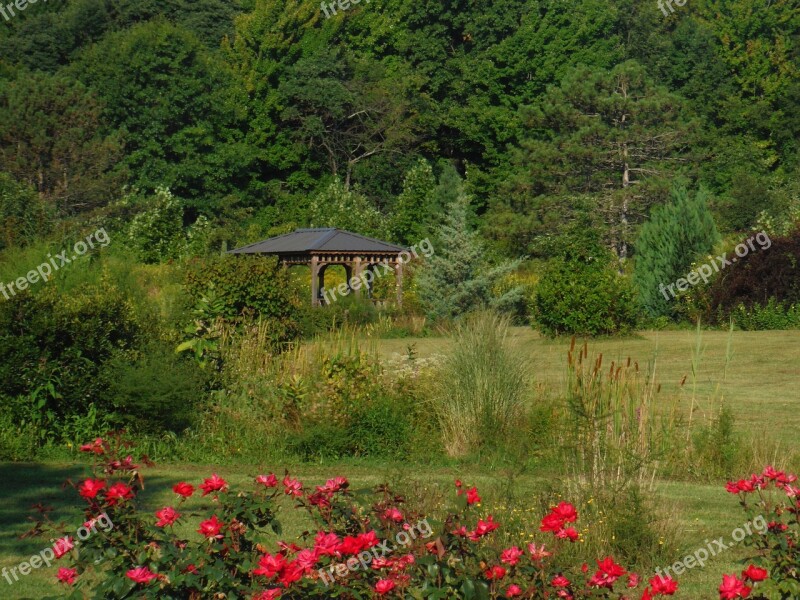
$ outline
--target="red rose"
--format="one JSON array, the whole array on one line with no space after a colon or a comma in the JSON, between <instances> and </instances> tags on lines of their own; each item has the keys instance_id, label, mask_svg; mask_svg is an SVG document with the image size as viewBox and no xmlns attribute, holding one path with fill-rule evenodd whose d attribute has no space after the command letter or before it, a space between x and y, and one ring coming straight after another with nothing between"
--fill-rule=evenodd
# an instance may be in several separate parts
<instances>
[{"instance_id":1,"label":"red rose","mask_svg":"<svg viewBox=\"0 0 800 600\"><path fill-rule=\"evenodd\" d=\"M485 575L487 579L492 580L502 579L506 574L507 571L504 567L497 565L491 567L485 571Z\"/></svg>"},{"instance_id":2,"label":"red rose","mask_svg":"<svg viewBox=\"0 0 800 600\"><path fill-rule=\"evenodd\" d=\"M650 584L652 593L658 595L672 595L678 590L678 585L675 580L668 576L664 577L665 576L658 575L650 580Z\"/></svg>"},{"instance_id":3,"label":"red rose","mask_svg":"<svg viewBox=\"0 0 800 600\"><path fill-rule=\"evenodd\" d=\"M126 572L126 576L138 584L146 584L159 576L152 572L146 567L137 567Z\"/></svg>"},{"instance_id":4,"label":"red rose","mask_svg":"<svg viewBox=\"0 0 800 600\"><path fill-rule=\"evenodd\" d=\"M519 560L523 553L518 547L514 546L504 550L501 554L501 562L508 564L512 566L518 564Z\"/></svg>"},{"instance_id":5,"label":"red rose","mask_svg":"<svg viewBox=\"0 0 800 600\"><path fill-rule=\"evenodd\" d=\"M375 585L375 591L380 595L384 595L392 591L395 587L395 582L390 579L380 579Z\"/></svg>"},{"instance_id":6,"label":"red rose","mask_svg":"<svg viewBox=\"0 0 800 600\"><path fill-rule=\"evenodd\" d=\"M120 502L128 499L133 498L134 494L132 488L124 483L119 482L114 484L106 491L105 496L107 502L110 506L114 506Z\"/></svg>"},{"instance_id":7,"label":"red rose","mask_svg":"<svg viewBox=\"0 0 800 600\"><path fill-rule=\"evenodd\" d=\"M768 571L765 569L757 567L751 564L742 572L742 576L746 579L755 582L763 581L768 578Z\"/></svg>"},{"instance_id":8,"label":"red rose","mask_svg":"<svg viewBox=\"0 0 800 600\"><path fill-rule=\"evenodd\" d=\"M58 539L54 541L53 548L55 558L60 558L70 551L74 546L73 540L68 536Z\"/></svg>"},{"instance_id":9,"label":"red rose","mask_svg":"<svg viewBox=\"0 0 800 600\"><path fill-rule=\"evenodd\" d=\"M297 497L302 496L302 491L303 487L301 483L296 479L291 479L288 475L283 479L284 491L285 495L291 495Z\"/></svg>"},{"instance_id":10,"label":"red rose","mask_svg":"<svg viewBox=\"0 0 800 600\"><path fill-rule=\"evenodd\" d=\"M751 588L745 585L745 583L733 575L723 575L723 581L719 588L720 600L734 600L737 598L746 598L750 595Z\"/></svg>"},{"instance_id":11,"label":"red rose","mask_svg":"<svg viewBox=\"0 0 800 600\"><path fill-rule=\"evenodd\" d=\"M202 496L205 496L213 492L226 491L228 485L226 481L214 473L210 478L206 478L203 483L199 486L203 491Z\"/></svg>"},{"instance_id":12,"label":"red rose","mask_svg":"<svg viewBox=\"0 0 800 600\"><path fill-rule=\"evenodd\" d=\"M83 497L89 499L94 499L101 490L105 488L106 484L104 480L92 479L85 479L79 488L79 494Z\"/></svg>"},{"instance_id":13,"label":"red rose","mask_svg":"<svg viewBox=\"0 0 800 600\"><path fill-rule=\"evenodd\" d=\"M270 578L278 574L283 571L286 565L286 561L284 556L280 554L272 555L268 553L259 558L259 567L252 571L254 575L262 575Z\"/></svg>"},{"instance_id":14,"label":"red rose","mask_svg":"<svg viewBox=\"0 0 800 600\"><path fill-rule=\"evenodd\" d=\"M224 537L220 533L222 526L225 524L217 519L216 515L213 515L212 518L201 522L197 532L203 535L207 538L220 538Z\"/></svg>"},{"instance_id":15,"label":"red rose","mask_svg":"<svg viewBox=\"0 0 800 600\"><path fill-rule=\"evenodd\" d=\"M565 588L570 586L571 582L567 578L562 575L558 575L551 581L551 585L558 588L560 587Z\"/></svg>"},{"instance_id":16,"label":"red rose","mask_svg":"<svg viewBox=\"0 0 800 600\"><path fill-rule=\"evenodd\" d=\"M470 505L481 502L481 499L479 495L476 487L472 487L471 489L467 490L466 495L467 493L467 501L468 505Z\"/></svg>"},{"instance_id":17,"label":"red rose","mask_svg":"<svg viewBox=\"0 0 800 600\"><path fill-rule=\"evenodd\" d=\"M181 482L173 486L173 491L177 494L185 498L192 496L194 492L194 487L188 483L184 482Z\"/></svg>"},{"instance_id":18,"label":"red rose","mask_svg":"<svg viewBox=\"0 0 800 600\"><path fill-rule=\"evenodd\" d=\"M156 526L161 527L169 526L174 524L181 515L171 507L165 507L155 513L159 520L156 522Z\"/></svg>"},{"instance_id":19,"label":"red rose","mask_svg":"<svg viewBox=\"0 0 800 600\"><path fill-rule=\"evenodd\" d=\"M516 584L512 584L507 588L506 593L506 598L513 598L521 595L522 591L520 587Z\"/></svg>"},{"instance_id":20,"label":"red rose","mask_svg":"<svg viewBox=\"0 0 800 600\"><path fill-rule=\"evenodd\" d=\"M278 483L276 476L272 472L268 476L262 475L257 476L255 480L257 483L263 485L267 488L277 487Z\"/></svg>"},{"instance_id":21,"label":"red rose","mask_svg":"<svg viewBox=\"0 0 800 600\"><path fill-rule=\"evenodd\" d=\"M68 585L73 585L77 576L77 570L72 568L68 568L60 567L58 571L56 576L59 581Z\"/></svg>"}]
</instances>

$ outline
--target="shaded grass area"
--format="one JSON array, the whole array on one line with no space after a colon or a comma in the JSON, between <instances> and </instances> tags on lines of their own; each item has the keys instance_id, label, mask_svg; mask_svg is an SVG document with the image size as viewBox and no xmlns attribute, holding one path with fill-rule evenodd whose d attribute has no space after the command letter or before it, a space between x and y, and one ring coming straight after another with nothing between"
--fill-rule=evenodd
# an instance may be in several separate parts
<instances>
[{"instance_id":1,"label":"shaded grass area","mask_svg":"<svg viewBox=\"0 0 800 600\"><path fill-rule=\"evenodd\" d=\"M72 529L79 527L82 519L77 508L82 506L75 490L61 490L62 483L68 478L76 479L85 473L85 466L70 464L2 464L0 470L4 486L0 511L0 567L14 567L47 545L47 540L41 538L17 539L28 527L26 522L32 504L42 501L54 507L53 519L63 521ZM342 474L349 478L353 487L367 487L386 481L429 497L442 497L452 493L453 478L461 477L477 485L483 494L482 512L503 515L502 508L508 500L503 496L510 491L519 498L530 499L531 506L539 506L537 495L547 488L547 478L526 475L516 479L513 491L506 488L502 473L469 473L469 469L411 467L401 464L363 465L338 464L327 466L290 466L293 477L298 475L307 487L321 483L330 476ZM672 507L675 524L680 532L678 547L664 549L676 561L706 544L705 540L725 536L729 539L732 530L746 522L736 501L719 486L684 484L665 482L658 485L656 494ZM146 487L141 499L146 509L154 511L175 501L171 486L184 479L196 485L214 470L235 486L249 486L253 476L266 471L283 472L283 465L224 467L193 465L166 465L146 469ZM744 555L745 548L739 547L713 558L704 569L696 568L681 576L681 597L694 599L715 598L721 574L742 569L735 561ZM61 591L55 580L56 566L36 570L12 585L0 578L0 597L12 599L37 598ZM307 529L310 524L302 511L281 510L280 519L287 539ZM192 498L185 510L208 516L214 511L209 499ZM547 537L536 530L540 514L535 510L530 513L530 538L547 542Z\"/></svg>"}]
</instances>

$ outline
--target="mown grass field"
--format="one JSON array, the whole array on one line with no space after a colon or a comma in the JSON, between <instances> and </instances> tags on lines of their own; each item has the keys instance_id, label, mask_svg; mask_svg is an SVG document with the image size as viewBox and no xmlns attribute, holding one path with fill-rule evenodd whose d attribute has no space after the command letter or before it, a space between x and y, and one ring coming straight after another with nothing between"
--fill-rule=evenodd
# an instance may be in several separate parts
<instances>
[{"instance_id":1,"label":"mown grass field","mask_svg":"<svg viewBox=\"0 0 800 600\"><path fill-rule=\"evenodd\" d=\"M703 332L694 395L701 410L715 398L723 398L736 412L738 429L752 433L765 460L780 460L792 452L796 458L800 443L800 332L736 332L730 342L726 332ZM170 487L181 479L197 484L214 470L235 485L246 485L254 475L269 471L281 473L285 467L308 484L317 484L334 475L346 475L357 488L383 482L413 481L423 487L448 493L456 476L477 484L484 498L482 510L501 510L504 473L484 466L437 467L408 464L381 464L350 461L325 466L272 464L228 466L168 464L147 469L143 502L154 511L175 500ZM0 567L12 568L49 544L42 538L18 539L27 527L32 505L40 501L55 508L54 517L78 528L81 523L76 492L60 488L67 478L77 479L84 474L84 466L74 463L18 464L0 464ZM724 491L724 483L700 484L683 481L660 481L653 492L668 508L680 541L675 548L666 549L677 560L705 545L705 540L724 536L729 539L732 531L747 521L734 498ZM697 334L691 331L645 332L629 339L591 341L589 353L602 352L607 361L632 358L642 364L654 360L664 394L680 394L688 412L691 393L692 355L697 346ZM569 341L542 339L527 328L516 328L511 332L520 352L525 352L544 396L557 393L564 376ZM736 562L742 556L743 548L735 548L715 557L702 569L696 568L681 576L681 599L714 599L722 573L742 569ZM60 592L54 577L56 567L38 569L11 585L0 577L0 599L38 598ZM384 357L406 353L410 345L420 358L447 352L447 340L439 338L380 340L378 349ZM525 473L516 482L516 496L531 498L531 505L554 473ZM285 511L282 519L287 535L304 530L305 524L299 512ZM211 502L195 498L189 506L200 514L211 515ZM682 392L678 386L684 376L689 376ZM767 456L771 449L779 448L777 456ZM531 532L538 535L532 522Z\"/></svg>"}]
</instances>

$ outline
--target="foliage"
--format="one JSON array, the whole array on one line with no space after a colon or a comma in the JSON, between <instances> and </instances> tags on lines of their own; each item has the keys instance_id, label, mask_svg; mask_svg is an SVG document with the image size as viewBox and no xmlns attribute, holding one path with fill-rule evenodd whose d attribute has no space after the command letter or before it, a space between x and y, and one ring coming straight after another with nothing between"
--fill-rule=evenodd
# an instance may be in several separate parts
<instances>
[{"instance_id":1,"label":"foliage","mask_svg":"<svg viewBox=\"0 0 800 600\"><path fill-rule=\"evenodd\" d=\"M502 448L504 444L514 444L515 425L524 413L524 404L529 381L528 369L507 340L509 320L490 313L476 313L457 325L454 334L453 351L445 359L437 373L432 401L434 411L441 427L444 445L450 455L462 456L488 446Z\"/></svg>"},{"instance_id":2,"label":"foliage","mask_svg":"<svg viewBox=\"0 0 800 600\"><path fill-rule=\"evenodd\" d=\"M44 413L50 411L55 419L65 419L70 415L84 413L92 402L105 411L112 408L106 395L102 379L98 376L104 364L119 351L139 347L144 330L126 299L114 286L107 282L85 290L79 295L61 295L53 288L46 288L35 296L26 293L0 305L0 320L2 327L0 345L4 359L0 366L0 380L3 393L8 396L29 396L40 390L54 389L38 409Z\"/></svg>"},{"instance_id":3,"label":"foliage","mask_svg":"<svg viewBox=\"0 0 800 600\"><path fill-rule=\"evenodd\" d=\"M546 334L553 336L567 334L590 335L588 336L623 334L636 327L637 315L635 294L629 281L609 266L604 266L599 259L588 262L574 260L570 261L556 261L547 268L537 286L533 316L534 326Z\"/></svg>"},{"instance_id":4,"label":"foliage","mask_svg":"<svg viewBox=\"0 0 800 600\"><path fill-rule=\"evenodd\" d=\"M146 264L158 263L169 258L176 258L180 253L184 242L183 231L183 214L184 210L180 200L172 195L168 188L158 188L153 196L146 200L142 211L133 217L129 224L127 232L128 243L134 250L141 261Z\"/></svg>"},{"instance_id":5,"label":"foliage","mask_svg":"<svg viewBox=\"0 0 800 600\"><path fill-rule=\"evenodd\" d=\"M109 192L114 194L125 180L125 173L118 168L122 152L120 134L105 131L102 117L104 105L95 93L79 82L64 75L47 75L39 73L25 76L0 86L0 157L4 170L10 173L16 180L33 186L51 211L63 216L85 211L109 203Z\"/></svg>"},{"instance_id":6,"label":"foliage","mask_svg":"<svg viewBox=\"0 0 800 600\"><path fill-rule=\"evenodd\" d=\"M367 198L356 189L350 190L337 178L313 198L309 211L309 219L312 227L333 227L380 238L384 233L385 227L381 214L371 203Z\"/></svg>"},{"instance_id":7,"label":"foliage","mask_svg":"<svg viewBox=\"0 0 800 600\"><path fill-rule=\"evenodd\" d=\"M196 364L176 357L172 349L164 345L152 344L133 356L119 355L105 365L103 375L107 378L109 402L121 416L125 426L138 432L159 432L167 430L179 433L192 424L198 408L202 403L205 395L206 376L201 372Z\"/></svg>"},{"instance_id":8,"label":"foliage","mask_svg":"<svg viewBox=\"0 0 800 600\"><path fill-rule=\"evenodd\" d=\"M272 340L274 349L279 350L283 344L296 338L298 331L296 302L290 293L290 286L287 271L278 265L277 259L243 255L202 258L194 261L188 267L186 278L186 289L188 298L195 306L195 326L199 332L211 330L215 319L221 318L230 323L237 324L253 319L260 319L270 324L273 333Z\"/></svg>"},{"instance_id":9,"label":"foliage","mask_svg":"<svg viewBox=\"0 0 800 600\"><path fill-rule=\"evenodd\" d=\"M800 329L800 305L779 302L772 296L764 305L757 303L747 306L741 303L726 315L738 328L748 331ZM719 316L724 318L725 314Z\"/></svg>"},{"instance_id":10,"label":"foliage","mask_svg":"<svg viewBox=\"0 0 800 600\"><path fill-rule=\"evenodd\" d=\"M52 213L41 199L35 192L32 187L19 183L6 173L0 173L0 251L8 247L21 246L31 242L37 237L47 233L51 225Z\"/></svg>"},{"instance_id":11,"label":"foliage","mask_svg":"<svg viewBox=\"0 0 800 600\"><path fill-rule=\"evenodd\" d=\"M654 210L649 221L643 225L636 244L635 272L634 277L640 303L648 315L653 317L673 315L675 310L663 290L678 279L686 276L696 258L708 254L721 239L708 206L708 192L702 188L692 196L685 187L675 187L672 192L672 202Z\"/></svg>"},{"instance_id":12,"label":"foliage","mask_svg":"<svg viewBox=\"0 0 800 600\"><path fill-rule=\"evenodd\" d=\"M436 180L433 174L433 169L427 161L421 159L406 173L403 183L403 190L396 200L392 209L391 228L393 239L402 244L412 245L426 238L430 233L429 228L432 221L433 193L436 187Z\"/></svg>"}]
</instances>

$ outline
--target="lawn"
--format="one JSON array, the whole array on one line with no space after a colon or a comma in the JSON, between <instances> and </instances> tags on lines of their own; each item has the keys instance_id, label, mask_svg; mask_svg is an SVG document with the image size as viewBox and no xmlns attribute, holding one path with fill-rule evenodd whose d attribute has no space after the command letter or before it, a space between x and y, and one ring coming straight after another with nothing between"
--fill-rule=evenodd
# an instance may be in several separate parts
<instances>
[{"instance_id":1,"label":"lawn","mask_svg":"<svg viewBox=\"0 0 800 600\"><path fill-rule=\"evenodd\" d=\"M765 452L777 442L797 453L800 398L796 388L800 371L800 335L796 332L754 332L734 333L729 349L727 332L703 332L695 395L702 409L710 397L723 397L736 412L738 427L757 435ZM173 501L171 486L182 479L196 484L214 470L234 484L247 483L254 475L272 470L280 474L286 466L307 484L317 484L334 475L346 475L357 488L382 482L415 481L417 485L449 493L455 476L476 484L484 495L483 511L501 513L501 485L504 473L487 468L423 466L404 463L380 464L350 461L326 466L270 464L227 466L172 464L158 465L146 470L146 487L142 499L153 511ZM62 463L12 464L0 464L0 479L3 483L3 501L0 507L0 568L12 568L49 544L45 538L18 538L27 529L31 506L39 501L54 507L53 517L77 528L81 523L80 515L69 507L78 505L76 492L60 489L66 478L78 479L83 473L83 465ZM671 511L680 541L677 548L667 550L676 561L721 535L730 540L731 532L746 521L734 498L725 492L722 481L714 485L674 481L657 482L655 493ZM692 354L698 342L695 331L645 332L627 339L593 341L589 352L602 352L607 361L633 358L643 364L655 359L658 380L664 384L664 394L676 393L682 377L689 375L685 388L691 386ZM556 394L564 376L568 341L542 339L527 328L513 328L512 336L520 351L529 354L531 367L545 394ZM742 569L736 562L743 549L731 549L710 560L704 569L696 568L680 576L682 598L717 598L715 591L722 573ZM0 598L36 598L60 592L54 581L55 566L36 570L11 585L0 578ZM447 352L447 340L440 338L380 340L377 347L383 357L406 353L410 345L420 358ZM524 473L516 482L516 495L530 495L532 505L537 494L544 488L549 473ZM288 537L306 526L299 513L286 513L291 519L282 521ZM210 502L194 498L191 507L201 512L210 510ZM685 389L684 394L687 411L692 391Z\"/></svg>"}]
</instances>

